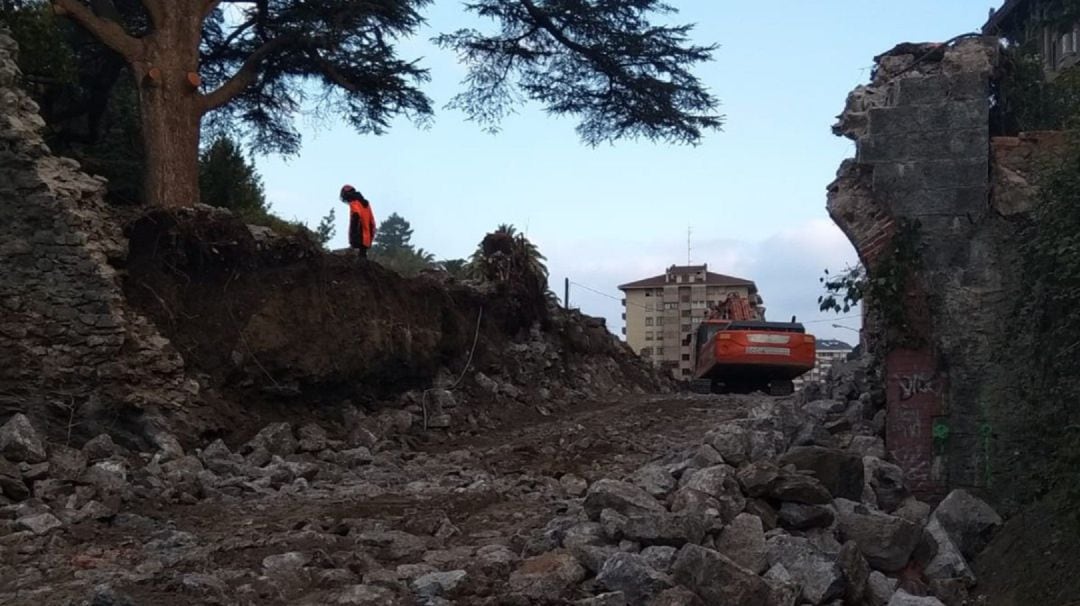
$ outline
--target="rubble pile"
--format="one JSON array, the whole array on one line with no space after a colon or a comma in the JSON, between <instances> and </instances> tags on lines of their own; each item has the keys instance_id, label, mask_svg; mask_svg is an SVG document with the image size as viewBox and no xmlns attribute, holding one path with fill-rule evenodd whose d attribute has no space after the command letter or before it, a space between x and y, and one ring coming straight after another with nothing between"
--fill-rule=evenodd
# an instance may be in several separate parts
<instances>
[{"instance_id":1,"label":"rubble pile","mask_svg":"<svg viewBox=\"0 0 1080 606\"><path fill-rule=\"evenodd\" d=\"M420 452L400 447L393 437L423 421L406 407L367 417L355 410L342 427L272 423L247 442L231 448L220 439L188 453L175 439L155 453L132 453L102 435L79 449L44 443L24 416L14 416L0 430L0 486L5 504L0 510L0 602L27 603L47 596L52 604L147 604L164 594L138 595L140 585L210 603L367 604L750 604L961 605L976 580L968 564L1002 521L983 501L957 490L934 508L907 494L899 467L886 460L867 393L851 390L842 398L799 403L796 398L683 396L686 407L735 402L728 420L713 422L699 442L683 444L615 477L506 473L491 464L513 453L515 444L440 452ZM212 539L176 528L176 515L213 517L227 510L235 519L228 532ZM488 525L460 527L453 521L455 507L476 510L509 500L520 506ZM302 512L301 521L283 528L259 513L291 503ZM830 385L858 385L858 363ZM429 397L447 407L452 391Z\"/></svg>"},{"instance_id":2,"label":"rubble pile","mask_svg":"<svg viewBox=\"0 0 1080 606\"><path fill-rule=\"evenodd\" d=\"M701 445L676 457L654 461L624 479L596 481L566 515L551 521L537 544L544 547L516 573L557 557L575 559L587 572L580 579L554 572L563 595L594 594L577 604L765 604L948 605L964 604L976 580L968 564L1003 521L988 505L961 489L952 493L934 508L907 493L900 468L885 459L882 411L872 409L865 360L841 366L825 386L817 388L837 398L797 404L791 400L758 400L743 417L714 427ZM550 596L554 579L546 575L531 597Z\"/></svg>"}]
</instances>

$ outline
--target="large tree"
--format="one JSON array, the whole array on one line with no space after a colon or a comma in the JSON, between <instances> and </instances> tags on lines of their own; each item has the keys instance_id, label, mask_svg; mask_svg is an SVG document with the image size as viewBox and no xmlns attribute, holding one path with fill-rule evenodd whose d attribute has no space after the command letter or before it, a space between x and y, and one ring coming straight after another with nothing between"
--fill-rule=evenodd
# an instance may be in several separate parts
<instances>
[{"instance_id":1,"label":"large tree","mask_svg":"<svg viewBox=\"0 0 1080 606\"><path fill-rule=\"evenodd\" d=\"M56 13L71 19L117 54L130 66L138 93L146 167L144 194L151 205L190 205L198 200L198 148L203 118L210 115L211 126L241 128L258 151L296 151L300 141L291 121L314 82L322 87L317 110L342 113L360 133L383 133L396 115L424 121L433 113L430 100L419 88L429 74L415 62L398 58L394 44L416 33L424 21L420 12L431 0L50 0ZM497 23L497 34L465 30L439 37L441 45L457 50L470 69L466 91L454 101L473 118L492 126L521 98L539 101L550 113L579 115L581 137L590 144L631 136L696 143L705 129L720 127L716 100L688 69L710 58L713 47L689 44L689 26L654 25L649 19L674 11L659 0L473 0L465 8Z\"/></svg>"}]
</instances>

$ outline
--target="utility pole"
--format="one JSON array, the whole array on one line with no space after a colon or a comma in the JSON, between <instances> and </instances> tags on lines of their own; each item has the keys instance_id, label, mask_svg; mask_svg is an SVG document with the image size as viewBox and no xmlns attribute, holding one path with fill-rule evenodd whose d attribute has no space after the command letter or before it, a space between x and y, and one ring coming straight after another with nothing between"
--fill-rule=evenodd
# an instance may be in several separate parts
<instances>
[{"instance_id":1,"label":"utility pole","mask_svg":"<svg viewBox=\"0 0 1080 606\"><path fill-rule=\"evenodd\" d=\"M564 291L564 309L569 312L569 308L570 300L569 301L570 294L570 282L569 277L565 278Z\"/></svg>"},{"instance_id":2,"label":"utility pole","mask_svg":"<svg viewBox=\"0 0 1080 606\"><path fill-rule=\"evenodd\" d=\"M687 264L688 266L692 265L692 226L688 226L687 249Z\"/></svg>"}]
</instances>

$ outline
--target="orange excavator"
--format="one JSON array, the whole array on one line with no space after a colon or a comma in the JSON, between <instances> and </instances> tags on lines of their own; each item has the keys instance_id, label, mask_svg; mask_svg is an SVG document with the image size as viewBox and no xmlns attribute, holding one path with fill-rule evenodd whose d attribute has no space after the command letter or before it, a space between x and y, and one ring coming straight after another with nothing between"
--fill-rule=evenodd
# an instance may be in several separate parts
<instances>
[{"instance_id":1,"label":"orange excavator","mask_svg":"<svg viewBox=\"0 0 1080 606\"><path fill-rule=\"evenodd\" d=\"M745 297L732 293L725 300L711 309L694 334L688 337L694 354L694 386L696 391L703 391L703 383L713 393L735 392L744 393L760 390L775 396L790 395L794 390L793 380L812 369L815 365L816 347L815 337L806 333L804 326L793 319L790 323L764 321L763 316Z\"/></svg>"}]
</instances>

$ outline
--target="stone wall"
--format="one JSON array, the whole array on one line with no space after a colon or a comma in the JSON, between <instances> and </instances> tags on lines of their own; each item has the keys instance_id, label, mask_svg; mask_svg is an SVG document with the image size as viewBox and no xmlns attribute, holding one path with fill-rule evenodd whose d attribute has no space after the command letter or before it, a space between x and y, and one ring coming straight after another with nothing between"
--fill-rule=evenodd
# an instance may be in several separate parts
<instances>
[{"instance_id":1,"label":"stone wall","mask_svg":"<svg viewBox=\"0 0 1080 606\"><path fill-rule=\"evenodd\" d=\"M984 485L987 475L984 379L993 368L991 340L1007 307L1005 272L1013 253L1008 243L1013 227L990 204L990 117L991 79L1000 50L996 38L965 39L952 47L905 44L879 57L872 82L853 91L834 131L857 142L857 158L845 162L829 192L829 213L852 241L871 274L901 221L917 223L920 269L905 294L908 320L917 336L927 337L923 345L907 349L894 347L885 355L888 409L887 443L891 453L905 470L910 487L924 496L942 495L948 487Z\"/></svg>"},{"instance_id":2,"label":"stone wall","mask_svg":"<svg viewBox=\"0 0 1080 606\"><path fill-rule=\"evenodd\" d=\"M114 263L126 256L126 242L104 203L105 181L82 173L76 162L51 155L40 134L44 124L33 101L20 89L15 44L5 29L0 28L0 421L18 410L29 414L40 427L51 428L55 440L94 435L104 429L135 442L156 434L157 419L187 405L199 388L184 378L183 359L146 319L126 307ZM126 426L116 425L122 417Z\"/></svg>"}]
</instances>

